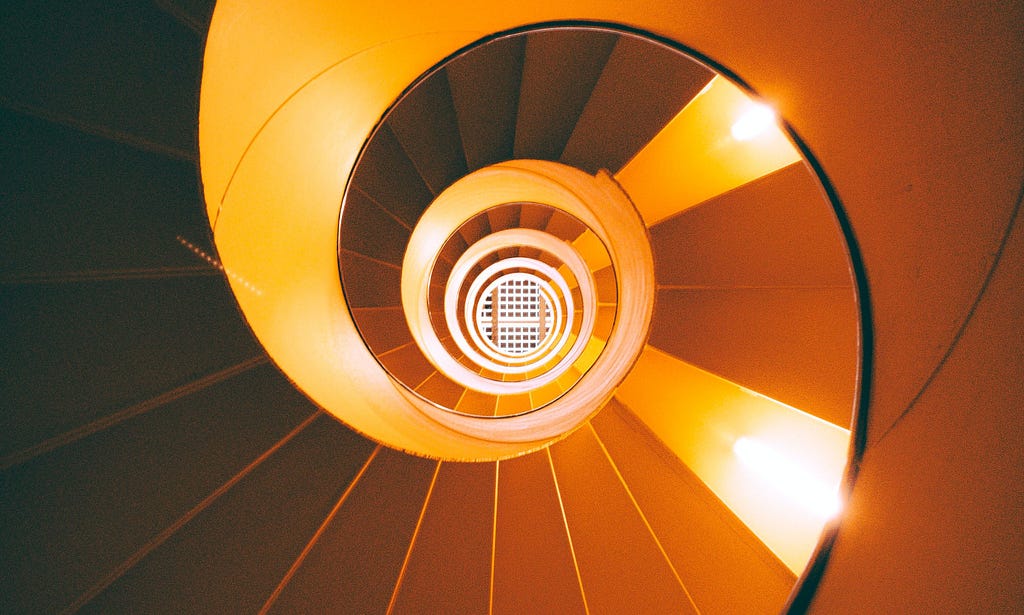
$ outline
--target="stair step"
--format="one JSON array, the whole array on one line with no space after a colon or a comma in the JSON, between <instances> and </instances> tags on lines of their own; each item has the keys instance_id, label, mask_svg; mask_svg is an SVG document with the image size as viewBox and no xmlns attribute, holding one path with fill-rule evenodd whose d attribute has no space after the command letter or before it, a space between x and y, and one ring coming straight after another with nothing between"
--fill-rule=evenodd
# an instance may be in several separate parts
<instances>
[{"instance_id":1,"label":"stair step","mask_svg":"<svg viewBox=\"0 0 1024 615\"><path fill-rule=\"evenodd\" d=\"M335 516L272 606L270 613L328 612L385 613L393 593L438 463L382 447Z\"/></svg>"},{"instance_id":2,"label":"stair step","mask_svg":"<svg viewBox=\"0 0 1024 615\"><path fill-rule=\"evenodd\" d=\"M122 612L137 609L147 612L196 612L219 613L234 611L255 612L272 592L374 446L327 416L320 417L241 480L82 609L86 613Z\"/></svg>"},{"instance_id":3,"label":"stair step","mask_svg":"<svg viewBox=\"0 0 1024 615\"><path fill-rule=\"evenodd\" d=\"M571 31L555 29L530 33L527 37L519 100L514 151L515 158L558 160L615 45L618 35L599 31Z\"/></svg>"}]
</instances>

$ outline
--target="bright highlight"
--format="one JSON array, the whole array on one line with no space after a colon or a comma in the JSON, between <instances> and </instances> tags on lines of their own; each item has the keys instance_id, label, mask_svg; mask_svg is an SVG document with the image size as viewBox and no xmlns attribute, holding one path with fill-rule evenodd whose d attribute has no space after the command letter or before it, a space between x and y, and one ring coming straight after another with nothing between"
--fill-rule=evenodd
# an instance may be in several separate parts
<instances>
[{"instance_id":1,"label":"bright highlight","mask_svg":"<svg viewBox=\"0 0 1024 615\"><path fill-rule=\"evenodd\" d=\"M774 110L766 105L760 104L751 104L731 127L731 135L738 141L747 141L756 138L774 126L776 122L776 116Z\"/></svg>"},{"instance_id":2,"label":"bright highlight","mask_svg":"<svg viewBox=\"0 0 1024 615\"><path fill-rule=\"evenodd\" d=\"M793 146L784 132L778 129L775 114L769 107L755 103L744 91L727 79L716 75L701 94L684 107L615 177L631 199L649 226L699 204L801 160L800 154Z\"/></svg>"},{"instance_id":3,"label":"bright highlight","mask_svg":"<svg viewBox=\"0 0 1024 615\"><path fill-rule=\"evenodd\" d=\"M773 489L788 500L798 504L821 519L826 520L836 515L841 507L837 491L837 485L828 485L805 470L797 461L756 439L742 436L734 444L733 451L743 464Z\"/></svg>"}]
</instances>

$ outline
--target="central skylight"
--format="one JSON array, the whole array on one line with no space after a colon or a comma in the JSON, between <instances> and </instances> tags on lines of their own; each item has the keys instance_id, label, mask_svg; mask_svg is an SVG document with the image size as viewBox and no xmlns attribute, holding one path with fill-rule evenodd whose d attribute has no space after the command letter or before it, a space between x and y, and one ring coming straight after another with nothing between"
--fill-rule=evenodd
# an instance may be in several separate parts
<instances>
[{"instance_id":1,"label":"central skylight","mask_svg":"<svg viewBox=\"0 0 1024 615\"><path fill-rule=\"evenodd\" d=\"M499 352L511 355L521 355L536 349L546 337L551 322L550 301L542 292L540 280L531 274L515 273L501 277L493 283L480 302L476 315L476 325L482 339Z\"/></svg>"}]
</instances>

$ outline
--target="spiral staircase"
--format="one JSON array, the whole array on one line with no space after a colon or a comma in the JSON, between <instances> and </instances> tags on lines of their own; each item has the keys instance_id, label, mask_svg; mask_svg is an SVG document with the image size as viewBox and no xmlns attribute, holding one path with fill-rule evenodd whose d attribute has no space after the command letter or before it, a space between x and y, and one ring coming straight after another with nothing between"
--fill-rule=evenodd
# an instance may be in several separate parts
<instances>
[{"instance_id":1,"label":"spiral staircase","mask_svg":"<svg viewBox=\"0 0 1024 615\"><path fill-rule=\"evenodd\" d=\"M1012 612L1024 602L1020 511L1021 299L1024 253L1018 219L1024 151L1019 5L962 16L938 7L838 8L828 16L809 6L779 4L773 14L720 2L681 16L678 5L532 4L509 15L472 14L458 28L450 7L409 7L392 15L373 7L270 6L160 0L113 7L101 2L13 4L2 19L2 354L3 444L0 454L1 609L5 612L758 613ZM824 448L813 460L837 479L850 452L838 522L777 504L745 475L738 441L772 437L788 453ZM778 105L789 132L733 177L708 154L722 143L691 128L715 123L701 103L752 97L737 74ZM534 364L497 346L499 292L510 274L544 293ZM355 149L330 160L317 116L364 119L350 130ZM369 74L376 103L314 104L353 89L335 73ZM390 42L415 48L405 65L387 54ZM302 208L325 195L334 206L319 218ZM742 146L720 156L729 169L744 167ZM568 186L573 194L626 195L550 202ZM329 301L312 291L331 283ZM319 193L318 176L337 180Z\"/></svg>"}]
</instances>

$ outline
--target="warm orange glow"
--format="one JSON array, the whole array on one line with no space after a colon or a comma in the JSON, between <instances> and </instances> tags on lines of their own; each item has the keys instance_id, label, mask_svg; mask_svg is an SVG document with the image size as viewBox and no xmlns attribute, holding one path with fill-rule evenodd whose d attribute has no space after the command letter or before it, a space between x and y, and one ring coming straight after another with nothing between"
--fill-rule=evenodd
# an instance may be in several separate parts
<instances>
[{"instance_id":1,"label":"warm orange glow","mask_svg":"<svg viewBox=\"0 0 1024 615\"><path fill-rule=\"evenodd\" d=\"M742 387L648 346L616 395L626 405L657 434L660 439L797 575L806 565L828 517L828 499L840 481L846 462L849 440L849 431Z\"/></svg>"},{"instance_id":2,"label":"warm orange glow","mask_svg":"<svg viewBox=\"0 0 1024 615\"><path fill-rule=\"evenodd\" d=\"M642 219L614 181L605 172L594 176L556 162L519 159L488 166L464 176L440 193L418 220L403 257L401 280L402 304L410 332L429 362L446 376L472 390L496 394L523 393L554 380L565 392L541 412L498 421L484 421L455 414L424 404L418 408L425 415L464 434L488 440L512 439L537 441L562 436L603 406L641 349L650 320L653 301L653 260ZM557 240L540 242L534 236L551 238L539 230L524 228L500 230L474 243L456 261L447 285L459 285L458 279L476 256L510 244L542 249L568 266L568 272L580 285L581 297L573 299L581 325L567 341L555 367L534 377L527 371L528 380L486 380L447 354L431 322L429 272L437 258L437 236L447 236L467 219L498 204L517 202L543 203L560 209L583 222L596 238L582 242L588 257L613 264L619 272L617 294L630 300L619 302L615 325L605 341L590 337L597 310L591 273L573 244ZM445 310L455 309L453 292L446 301ZM343 407L328 407L345 418Z\"/></svg>"},{"instance_id":3,"label":"warm orange glow","mask_svg":"<svg viewBox=\"0 0 1024 615\"><path fill-rule=\"evenodd\" d=\"M204 190L210 219L215 221L219 205L240 159L244 157L250 142L267 122L308 84L338 65L375 51L377 46L416 41L424 47L419 50L408 49L401 57L379 65L365 80L353 81L332 102L337 109L357 108L352 124L363 131L355 151L381 114L405 86L435 63L461 47L494 32L543 21L587 18L620 22L625 20L642 29L657 30L679 9L671 0L657 0L638 16L630 14L619 0L525 0L516 3L488 6L474 5L472 11L441 7L433 3L406 1L395 3L384 14L376 3L344 1L293 0L284 11L281 3L270 0L218 0L204 54L199 131ZM376 88L389 88L394 80L402 82L398 90L381 104L376 99ZM362 121L358 112L365 106L375 107L373 120ZM338 167L339 175L346 175L345 167Z\"/></svg>"},{"instance_id":4,"label":"warm orange glow","mask_svg":"<svg viewBox=\"0 0 1024 615\"><path fill-rule=\"evenodd\" d=\"M774 115L762 110L739 88L724 78L716 76L702 92L677 114L675 118L617 174L616 178L628 193L649 226L672 215L800 160L800 154L774 122ZM738 124L740 129L738 138L733 128Z\"/></svg>"},{"instance_id":5,"label":"warm orange glow","mask_svg":"<svg viewBox=\"0 0 1024 615\"><path fill-rule=\"evenodd\" d=\"M308 85L274 116L254 140L231 185L217 219L214 237L224 266L262 290L262 295L239 291L237 279L230 280L246 319L276 363L295 377L295 382L324 408L349 408L348 423L362 432L412 450L442 455L458 450L463 458L472 459L528 450L538 443L497 444L461 436L420 414L379 369L351 321L337 277L337 217L345 180L338 170L351 166L367 133L381 112L438 54L462 42L462 36L409 39L381 45L334 68ZM221 151L213 145L202 152L204 165ZM364 83L357 98L350 96L353 83ZM219 102L230 107L238 105L234 97Z\"/></svg>"}]
</instances>

